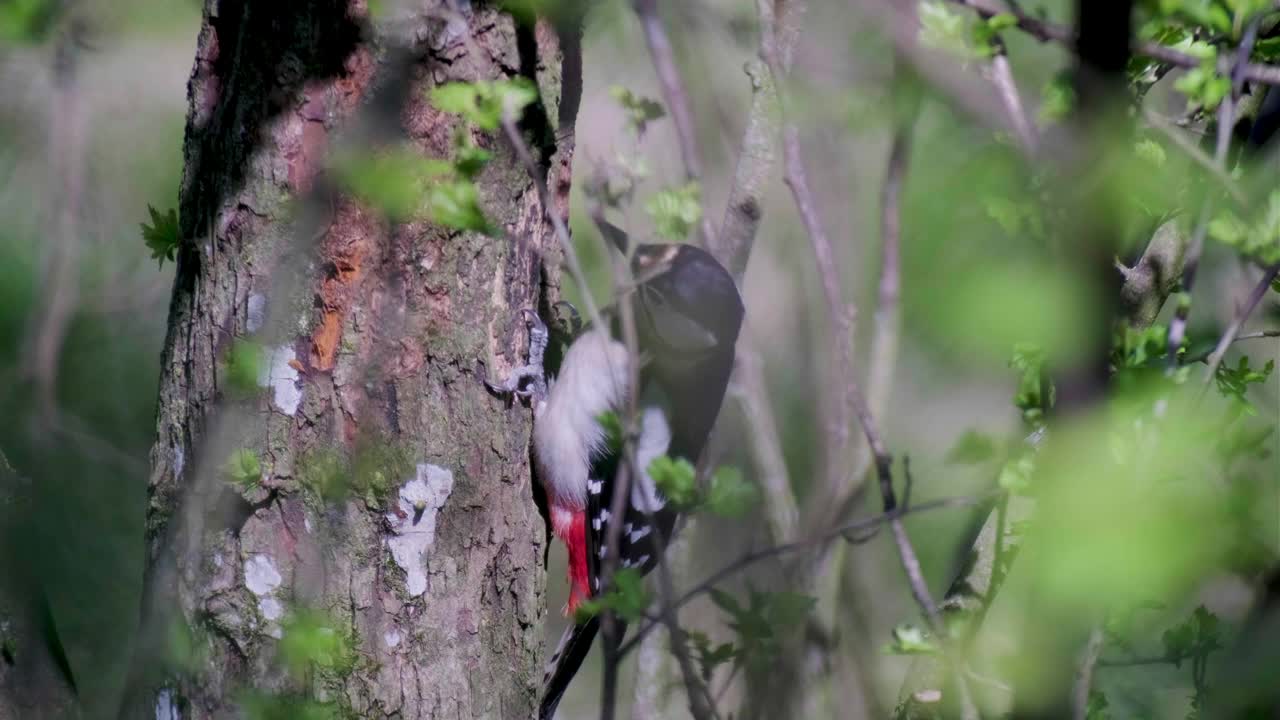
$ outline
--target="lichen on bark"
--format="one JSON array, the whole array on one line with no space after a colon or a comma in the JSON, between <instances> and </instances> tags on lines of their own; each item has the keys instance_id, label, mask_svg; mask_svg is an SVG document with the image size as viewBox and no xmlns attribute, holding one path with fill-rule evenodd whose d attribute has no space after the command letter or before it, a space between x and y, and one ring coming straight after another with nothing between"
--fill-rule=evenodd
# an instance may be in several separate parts
<instances>
[{"instance_id":1,"label":"lichen on bark","mask_svg":"<svg viewBox=\"0 0 1280 720\"><path fill-rule=\"evenodd\" d=\"M517 364L524 341L516 310L544 304L558 277L556 243L533 184L501 137L474 137L496 156L476 181L484 209L500 238L453 230L422 220L395 223L337 189L325 169L329 149L352 138L394 137L427 157L447 157L459 120L430 106L428 90L443 83L526 75L546 91L580 82L547 82L559 70L561 38L543 21L527 26L489 6L469 5L461 29L442 0L414 5L414 11L373 19L364 0L263 3L208 0L192 77L180 209L184 235L163 357L148 518L147 641L141 645L124 716L155 712L161 699L185 718L221 717L242 702L306 701L360 717L528 717L535 704L542 652L545 526L533 496L529 458L530 413L489 395L480 380ZM572 117L545 118L546 109L578 104L549 96L525 122L561 214L565 217L572 155ZM302 615L326 618L357 659L338 670L319 661L302 675L287 668L290 629ZM266 349L259 392L231 393L223 376L228 348L246 339ZM243 448L261 462L260 483L229 481L227 459ZM186 657L173 658L174 632L185 638Z\"/></svg>"}]
</instances>

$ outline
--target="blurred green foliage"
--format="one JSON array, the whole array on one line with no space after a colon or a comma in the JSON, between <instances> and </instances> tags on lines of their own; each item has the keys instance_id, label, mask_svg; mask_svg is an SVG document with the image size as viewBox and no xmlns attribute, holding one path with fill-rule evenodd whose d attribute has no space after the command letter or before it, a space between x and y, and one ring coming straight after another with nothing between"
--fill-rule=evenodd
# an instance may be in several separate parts
<instances>
[{"instance_id":1,"label":"blurred green foliage","mask_svg":"<svg viewBox=\"0 0 1280 720\"><path fill-rule=\"evenodd\" d=\"M701 194L699 183L691 182L680 186L663 190L650 198L645 205L645 210L650 217L659 236L668 241L684 241L702 217Z\"/></svg>"}]
</instances>

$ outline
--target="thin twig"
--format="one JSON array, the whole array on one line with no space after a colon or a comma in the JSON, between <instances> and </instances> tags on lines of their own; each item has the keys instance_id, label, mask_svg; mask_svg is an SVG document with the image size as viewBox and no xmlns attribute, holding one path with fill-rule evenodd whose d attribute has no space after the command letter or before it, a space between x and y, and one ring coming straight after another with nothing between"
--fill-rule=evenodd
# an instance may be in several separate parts
<instances>
[{"instance_id":1,"label":"thin twig","mask_svg":"<svg viewBox=\"0 0 1280 720\"><path fill-rule=\"evenodd\" d=\"M1248 199L1235 181L1225 169L1197 145L1188 139L1180 129L1145 106L1142 110L1142 121L1148 126L1158 131L1173 143L1175 147L1212 175L1237 204L1244 207L1250 204Z\"/></svg>"},{"instance_id":2,"label":"thin twig","mask_svg":"<svg viewBox=\"0 0 1280 720\"><path fill-rule=\"evenodd\" d=\"M1219 107L1217 122L1218 126L1214 159L1214 165L1225 173L1232 132L1236 121L1235 110L1244 83L1243 70L1251 53L1257 36L1258 24L1257 20L1249 23L1229 69L1229 75L1232 81L1231 92L1224 97ZM1183 292L1188 293L1192 290L1214 206L1212 198L1205 197L1185 262ZM1169 372L1173 372L1178 364L1178 353L1185 335L1191 304L1185 300L1178 307L1169 329L1167 367Z\"/></svg>"},{"instance_id":3,"label":"thin twig","mask_svg":"<svg viewBox=\"0 0 1280 720\"><path fill-rule=\"evenodd\" d=\"M739 341L734 374L735 381L730 388L740 404L751 439L750 448L759 476L758 481L766 497L763 504L772 539L780 543L796 537L799 514L769 400L760 358L748 338Z\"/></svg>"},{"instance_id":4,"label":"thin twig","mask_svg":"<svg viewBox=\"0 0 1280 720\"><path fill-rule=\"evenodd\" d=\"M1022 102L1012 71L1004 43L997 39L996 51L991 60L990 69L991 80L996 87L1015 131L1021 143L1028 153L1034 154L1038 146L1038 139L1035 127L1030 121Z\"/></svg>"},{"instance_id":5,"label":"thin twig","mask_svg":"<svg viewBox=\"0 0 1280 720\"><path fill-rule=\"evenodd\" d=\"M827 306L830 340L833 344L837 360L836 385L846 389L855 383L852 338L854 309L843 302L833 247L819 218L800 153L798 131L793 124L785 123L783 129L784 180L789 187L811 244ZM845 476L844 470L850 437L850 400L847 394L832 403L826 426L829 444L826 461L825 495L838 497L845 495L840 486Z\"/></svg>"},{"instance_id":6,"label":"thin twig","mask_svg":"<svg viewBox=\"0 0 1280 720\"><path fill-rule=\"evenodd\" d=\"M978 720L979 716L963 671L964 663L949 638L948 631L933 600L922 572L920 564L900 514L890 519L890 526L901 563L907 575L914 599L923 610L934 637L938 639L948 663L951 667L960 697L961 717L965 720ZM870 415L860 413L859 417L864 421L863 429L872 448L880 448L876 453L876 465L881 487L883 503L887 513L896 507L890 472L891 458L885 453ZM903 462L907 493L913 483L908 459L904 457Z\"/></svg>"},{"instance_id":7,"label":"thin twig","mask_svg":"<svg viewBox=\"0 0 1280 720\"><path fill-rule=\"evenodd\" d=\"M780 544L748 553L729 563L681 595L671 604L671 608L677 610L698 597L709 592L726 580L749 567L771 558L820 547L840 538L859 544L868 540L875 535L869 533L895 518L934 510L950 508L973 507L987 501L993 495L987 494L978 496L953 497L924 502L911 507L903 507L868 518L840 525L815 536L792 542ZM639 628L635 635L619 649L619 655L624 656L660 623L651 621Z\"/></svg>"},{"instance_id":8,"label":"thin twig","mask_svg":"<svg viewBox=\"0 0 1280 720\"><path fill-rule=\"evenodd\" d=\"M1094 672L1103 645L1104 635L1100 626L1095 626L1090 633L1089 638L1083 651L1072 690L1072 720L1086 720L1087 716Z\"/></svg>"},{"instance_id":9,"label":"thin twig","mask_svg":"<svg viewBox=\"0 0 1280 720\"><path fill-rule=\"evenodd\" d=\"M1074 33L1069 27L1035 17L1002 0L947 0L951 3L967 7L985 15L1010 14L1015 18L1017 27L1032 37L1042 42L1053 42L1070 47L1075 43ZM1203 62L1200 57L1151 41L1139 41L1131 48L1135 54L1184 68L1199 68ZM1280 66L1246 63L1240 67L1239 76L1245 81L1267 85L1280 85ZM1229 73L1234 60L1223 57L1218 60L1218 72Z\"/></svg>"},{"instance_id":10,"label":"thin twig","mask_svg":"<svg viewBox=\"0 0 1280 720\"><path fill-rule=\"evenodd\" d=\"M1280 263L1276 263L1268 268L1261 280L1255 285L1246 301L1245 305L1238 310L1232 322L1220 339L1207 361L1208 366L1203 381L1205 388L1213 380L1227 350L1236 339L1243 325L1256 308L1280 274Z\"/></svg>"},{"instance_id":11,"label":"thin twig","mask_svg":"<svg viewBox=\"0 0 1280 720\"><path fill-rule=\"evenodd\" d=\"M686 179L692 182L700 181L703 176L702 158L688 96L675 61L673 49L658 13L657 0L633 0L633 8L641 24L666 106L670 112L680 145ZM703 245L711 248L715 234L708 214L703 213L700 228Z\"/></svg>"}]
</instances>

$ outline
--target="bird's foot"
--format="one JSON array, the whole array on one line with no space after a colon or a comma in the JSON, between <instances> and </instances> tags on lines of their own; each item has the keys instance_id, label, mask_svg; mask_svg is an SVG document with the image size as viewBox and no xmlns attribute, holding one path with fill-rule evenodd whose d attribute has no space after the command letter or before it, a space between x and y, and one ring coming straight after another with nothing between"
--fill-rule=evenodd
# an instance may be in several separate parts
<instances>
[{"instance_id":1,"label":"bird's foot","mask_svg":"<svg viewBox=\"0 0 1280 720\"><path fill-rule=\"evenodd\" d=\"M521 313L529 332L529 347L527 364L514 369L504 382L494 383L485 380L485 384L492 392L502 395L511 395L537 403L545 399L547 392L547 383L543 365L545 352L549 338L548 329L534 310L523 309Z\"/></svg>"}]
</instances>

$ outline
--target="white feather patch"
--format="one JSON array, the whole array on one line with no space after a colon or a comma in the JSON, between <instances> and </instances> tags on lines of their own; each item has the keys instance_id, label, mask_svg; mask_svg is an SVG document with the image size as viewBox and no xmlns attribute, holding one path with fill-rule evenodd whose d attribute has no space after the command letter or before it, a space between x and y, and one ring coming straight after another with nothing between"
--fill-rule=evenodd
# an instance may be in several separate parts
<instances>
[{"instance_id":1,"label":"white feather patch","mask_svg":"<svg viewBox=\"0 0 1280 720\"><path fill-rule=\"evenodd\" d=\"M654 459L667 453L671 442L671 429L664 413L659 407L649 406L644 409L641 420L641 431L636 444L636 462L640 469L640 482L631 484L631 502L634 507L653 513L662 507L666 502L658 493L655 485L648 472L648 468Z\"/></svg>"},{"instance_id":2,"label":"white feather patch","mask_svg":"<svg viewBox=\"0 0 1280 720\"><path fill-rule=\"evenodd\" d=\"M537 408L534 426L535 447L541 476L552 503L576 509L585 508L591 454L602 449L606 435L597 420L600 415L618 409L627 395L628 355L625 346L601 331L590 331L577 339L566 352L559 376L552 382L546 401Z\"/></svg>"}]
</instances>

